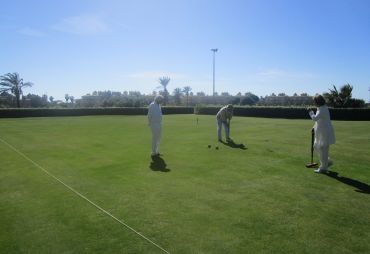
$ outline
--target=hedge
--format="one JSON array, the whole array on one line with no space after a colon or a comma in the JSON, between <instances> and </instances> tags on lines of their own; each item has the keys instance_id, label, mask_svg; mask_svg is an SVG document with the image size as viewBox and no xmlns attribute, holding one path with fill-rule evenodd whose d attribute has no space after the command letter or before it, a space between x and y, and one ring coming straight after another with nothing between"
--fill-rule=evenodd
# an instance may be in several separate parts
<instances>
[{"instance_id":1,"label":"hedge","mask_svg":"<svg viewBox=\"0 0 370 254\"><path fill-rule=\"evenodd\" d=\"M24 108L0 109L0 118L33 117L67 116L107 115L147 115L147 107L134 108L130 107L126 108L86 108L64 109L32 108ZM309 119L308 113L306 108L292 107L234 107L234 115L237 116L262 117L275 118L298 119ZM370 121L370 108L330 108L331 120L355 120ZM216 115L220 107L197 106L196 108L190 107L168 107L164 106L162 109L163 114L192 114L194 113L202 115Z\"/></svg>"},{"instance_id":2,"label":"hedge","mask_svg":"<svg viewBox=\"0 0 370 254\"><path fill-rule=\"evenodd\" d=\"M162 113L166 115L169 114L194 114L194 108L192 107L169 107L165 106L160 108L162 108ZM146 112L145 115L147 112L146 110Z\"/></svg>"},{"instance_id":3,"label":"hedge","mask_svg":"<svg viewBox=\"0 0 370 254\"><path fill-rule=\"evenodd\" d=\"M331 119L336 120L347 120L366 121L370 121L370 108L330 108Z\"/></svg>"},{"instance_id":4,"label":"hedge","mask_svg":"<svg viewBox=\"0 0 370 254\"><path fill-rule=\"evenodd\" d=\"M0 109L0 118L6 118L29 117L40 117L63 116L77 116L100 115L146 115L148 110L147 107L133 108L135 107L128 107L126 108L85 108L63 109L35 108L18 108L4 109ZM162 107L163 114L193 114L195 110L191 107Z\"/></svg>"},{"instance_id":5,"label":"hedge","mask_svg":"<svg viewBox=\"0 0 370 254\"><path fill-rule=\"evenodd\" d=\"M298 107L234 107L234 115L237 116L262 117L271 118L302 119L308 119L309 117L308 113L306 108ZM370 121L370 108L329 108L332 121L333 120L353 120ZM216 115L220 107L196 107L195 112L202 115Z\"/></svg>"}]
</instances>

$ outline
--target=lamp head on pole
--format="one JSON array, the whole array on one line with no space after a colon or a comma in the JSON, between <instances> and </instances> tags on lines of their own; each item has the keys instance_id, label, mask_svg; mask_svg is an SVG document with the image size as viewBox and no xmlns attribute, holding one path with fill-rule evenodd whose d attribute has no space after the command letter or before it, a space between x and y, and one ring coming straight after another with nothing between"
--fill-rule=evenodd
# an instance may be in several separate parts
<instances>
[{"instance_id":1,"label":"lamp head on pole","mask_svg":"<svg viewBox=\"0 0 370 254\"><path fill-rule=\"evenodd\" d=\"M210 50L214 51L212 52L217 52L218 50L219 49L215 48Z\"/></svg>"}]
</instances>

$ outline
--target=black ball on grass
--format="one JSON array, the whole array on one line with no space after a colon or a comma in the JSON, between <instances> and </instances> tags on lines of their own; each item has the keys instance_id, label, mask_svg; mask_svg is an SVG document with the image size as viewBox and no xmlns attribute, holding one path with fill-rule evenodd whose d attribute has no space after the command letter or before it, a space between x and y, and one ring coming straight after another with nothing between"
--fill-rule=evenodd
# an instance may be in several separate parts
<instances>
[{"instance_id":1,"label":"black ball on grass","mask_svg":"<svg viewBox=\"0 0 370 254\"><path fill-rule=\"evenodd\" d=\"M218 148L220 147L216 146L216 150L220 149Z\"/></svg>"},{"instance_id":2,"label":"black ball on grass","mask_svg":"<svg viewBox=\"0 0 370 254\"><path fill-rule=\"evenodd\" d=\"M208 148L211 148L211 145L208 145Z\"/></svg>"}]
</instances>

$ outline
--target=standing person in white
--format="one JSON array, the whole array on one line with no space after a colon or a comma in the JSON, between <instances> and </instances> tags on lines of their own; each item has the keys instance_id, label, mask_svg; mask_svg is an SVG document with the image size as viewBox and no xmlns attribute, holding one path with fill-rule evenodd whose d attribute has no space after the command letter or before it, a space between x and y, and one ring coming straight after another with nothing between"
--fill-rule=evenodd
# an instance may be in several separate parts
<instances>
[{"instance_id":1,"label":"standing person in white","mask_svg":"<svg viewBox=\"0 0 370 254\"><path fill-rule=\"evenodd\" d=\"M316 152L319 154L320 160L320 167L314 172L320 173L324 173L328 171L328 167L332 165L332 162L329 157L329 146L335 143L335 136L333 127L331 123L329 110L326 105L324 97L321 95L316 95L314 98L314 102L317 107L316 115L311 109L309 112L310 117L315 121L314 127L315 133L314 147Z\"/></svg>"},{"instance_id":2,"label":"standing person in white","mask_svg":"<svg viewBox=\"0 0 370 254\"><path fill-rule=\"evenodd\" d=\"M161 136L162 111L160 105L163 101L163 97L159 95L155 97L154 101L149 105L147 118L148 116L148 123L151 129L152 135L152 151L151 156L159 156L159 147Z\"/></svg>"}]
</instances>

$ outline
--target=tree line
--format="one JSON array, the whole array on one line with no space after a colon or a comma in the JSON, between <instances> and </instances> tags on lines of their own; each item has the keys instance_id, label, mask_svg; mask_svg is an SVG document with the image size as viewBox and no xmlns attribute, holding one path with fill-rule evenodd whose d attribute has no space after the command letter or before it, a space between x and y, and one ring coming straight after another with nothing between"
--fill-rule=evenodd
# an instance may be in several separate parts
<instances>
[{"instance_id":1,"label":"tree line","mask_svg":"<svg viewBox=\"0 0 370 254\"><path fill-rule=\"evenodd\" d=\"M223 92L212 96L207 95L203 92L193 92L191 87L187 86L175 88L171 94L168 91L168 86L171 79L168 77L159 77L158 82L163 90L157 91L153 91L152 94L143 94L138 91L126 91L122 92L112 91L95 91L90 94L87 94L78 99L66 93L64 97L65 101L55 100L53 96L30 94L23 95L23 89L33 86L32 82L24 82L18 73L8 73L0 77L0 107L6 108L15 107L25 107L40 108L45 107L64 108L79 107L83 108L96 107L144 107L148 105L157 94L164 96L164 105L186 106L207 105L220 105L231 104L235 105L280 106L299 106L312 105L312 96L305 93L289 96L284 93L275 94L273 93L264 97L259 97L251 92L247 92L243 94L240 92L235 95L231 95L227 92ZM352 98L353 85L345 84L339 90L335 86L326 93L323 94L329 106L338 108L365 107L364 100Z\"/></svg>"}]
</instances>

